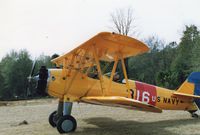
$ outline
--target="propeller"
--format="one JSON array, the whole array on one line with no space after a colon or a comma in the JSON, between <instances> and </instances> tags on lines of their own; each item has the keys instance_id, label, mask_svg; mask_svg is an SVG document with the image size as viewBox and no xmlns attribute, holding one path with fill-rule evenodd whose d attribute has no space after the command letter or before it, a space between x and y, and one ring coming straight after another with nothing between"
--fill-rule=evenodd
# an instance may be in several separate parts
<instances>
[{"instance_id":1,"label":"propeller","mask_svg":"<svg viewBox=\"0 0 200 135\"><path fill-rule=\"evenodd\" d=\"M32 94L33 94L30 90L30 89L32 86L32 81L36 82L37 81L36 91L34 91L38 94L36 95L45 96L47 95L46 91L47 81L49 75L48 74L48 68L47 70L46 66L41 66L39 70L39 73L38 74L34 76L34 73L36 65L36 59L33 63L30 74L29 75L27 78L28 80L27 95L28 96Z\"/></svg>"}]
</instances>

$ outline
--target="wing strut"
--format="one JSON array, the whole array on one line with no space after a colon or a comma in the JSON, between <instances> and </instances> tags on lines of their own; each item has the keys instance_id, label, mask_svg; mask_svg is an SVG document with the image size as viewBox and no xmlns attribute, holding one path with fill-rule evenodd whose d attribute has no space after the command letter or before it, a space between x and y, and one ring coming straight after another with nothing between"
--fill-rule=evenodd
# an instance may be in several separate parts
<instances>
[{"instance_id":1,"label":"wing strut","mask_svg":"<svg viewBox=\"0 0 200 135\"><path fill-rule=\"evenodd\" d=\"M113 78L117 67L118 62L118 58L116 54L114 65L111 73L109 84L108 87L108 91L110 91L112 80L113 82Z\"/></svg>"},{"instance_id":2,"label":"wing strut","mask_svg":"<svg viewBox=\"0 0 200 135\"><path fill-rule=\"evenodd\" d=\"M128 80L127 74L124 61L122 54L120 52L120 57L122 65L122 67L124 75L126 82L126 86L128 89L129 92L130 90L130 86Z\"/></svg>"},{"instance_id":3,"label":"wing strut","mask_svg":"<svg viewBox=\"0 0 200 135\"><path fill-rule=\"evenodd\" d=\"M105 96L105 92L106 94L105 89L103 85L103 79L100 65L98 56L97 55L97 51L95 47L95 45L93 45L93 49L94 51L93 52L95 59L97 65L98 73L100 80L102 92L102 95Z\"/></svg>"}]
</instances>

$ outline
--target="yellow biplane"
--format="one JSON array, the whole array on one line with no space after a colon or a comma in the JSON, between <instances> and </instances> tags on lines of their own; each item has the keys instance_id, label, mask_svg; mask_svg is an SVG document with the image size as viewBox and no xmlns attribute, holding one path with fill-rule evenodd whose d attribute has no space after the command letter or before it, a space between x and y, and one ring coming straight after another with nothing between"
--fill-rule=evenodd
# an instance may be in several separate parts
<instances>
[{"instance_id":1,"label":"yellow biplane","mask_svg":"<svg viewBox=\"0 0 200 135\"><path fill-rule=\"evenodd\" d=\"M127 109L153 112L157 113L161 113L163 109L166 110L185 110L191 113L193 117L199 117L200 97L200 72L193 72L177 91L174 91L148 84L128 79L124 59L128 57L144 53L149 51L149 48L143 43L133 38L114 33L102 32L93 37L73 50L60 57L53 59L52 62L56 64L56 68L52 69L48 69L44 66L41 67L37 78L38 82L37 88L39 92L44 94L46 92L51 96L59 98L58 109L49 116L49 122L52 127L57 127L57 130L61 133L66 133L75 131L77 124L75 118L71 114L73 102L80 102L99 105L122 107Z\"/></svg>"}]
</instances>

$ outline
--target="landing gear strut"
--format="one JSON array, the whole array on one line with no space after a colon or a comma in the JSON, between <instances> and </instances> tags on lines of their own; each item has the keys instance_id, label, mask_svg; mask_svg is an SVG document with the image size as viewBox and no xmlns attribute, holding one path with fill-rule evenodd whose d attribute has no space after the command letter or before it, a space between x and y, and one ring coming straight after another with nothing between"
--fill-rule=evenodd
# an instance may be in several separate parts
<instances>
[{"instance_id":1,"label":"landing gear strut","mask_svg":"<svg viewBox=\"0 0 200 135\"><path fill-rule=\"evenodd\" d=\"M58 108L58 110L53 112L53 113L50 114L49 118L49 122L52 127L57 127L58 132L62 134L63 133L67 133L72 132L76 130L77 124L76 119L72 116L71 115L72 105L74 105L70 102L65 102L59 101Z\"/></svg>"}]
</instances>

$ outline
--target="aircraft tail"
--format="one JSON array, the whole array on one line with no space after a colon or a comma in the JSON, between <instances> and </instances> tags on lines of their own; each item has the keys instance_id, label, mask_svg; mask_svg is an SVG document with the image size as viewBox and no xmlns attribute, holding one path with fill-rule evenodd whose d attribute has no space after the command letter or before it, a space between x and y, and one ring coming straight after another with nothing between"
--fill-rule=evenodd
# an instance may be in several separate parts
<instances>
[{"instance_id":1,"label":"aircraft tail","mask_svg":"<svg viewBox=\"0 0 200 135\"><path fill-rule=\"evenodd\" d=\"M198 107L199 109L200 107L200 72L192 72L187 79L180 87L177 91L176 93L180 93L176 95L181 95L185 96L184 95L189 97L193 97L194 99L194 101Z\"/></svg>"}]
</instances>

